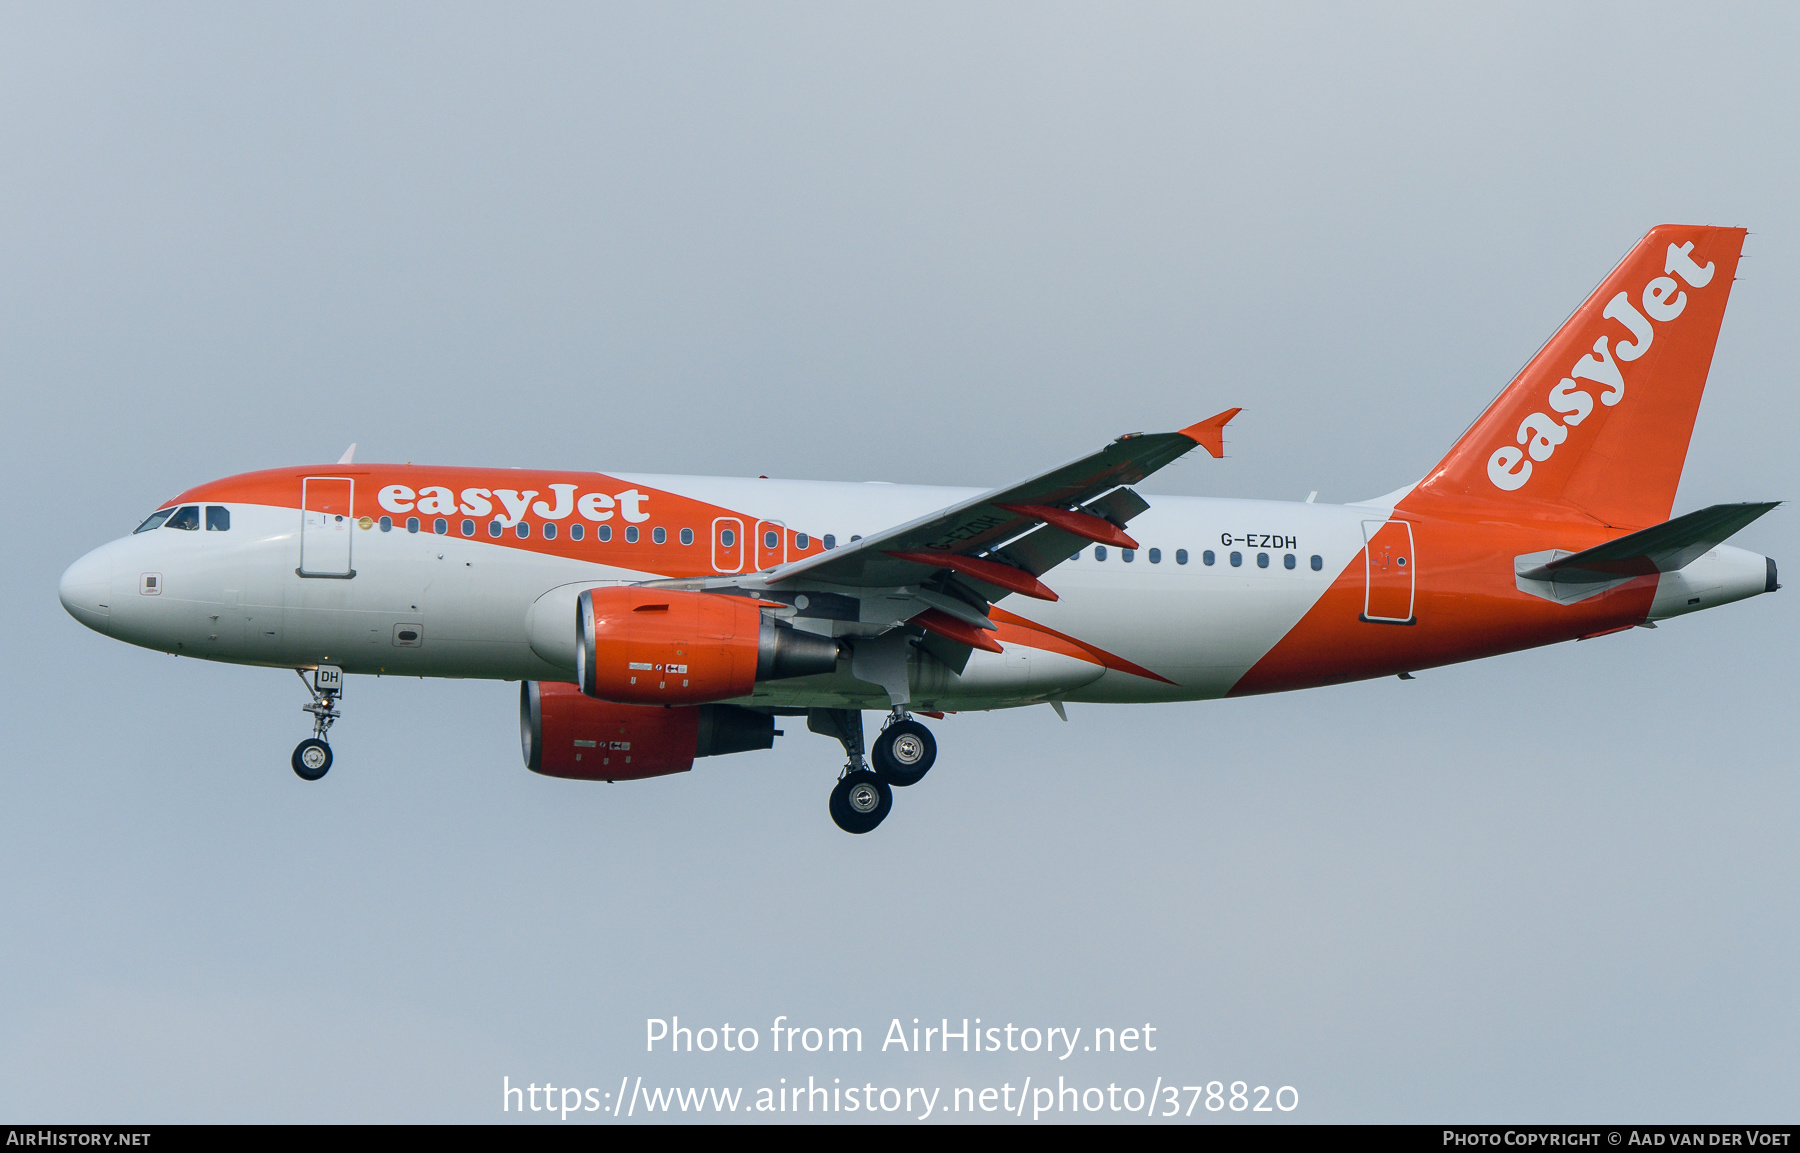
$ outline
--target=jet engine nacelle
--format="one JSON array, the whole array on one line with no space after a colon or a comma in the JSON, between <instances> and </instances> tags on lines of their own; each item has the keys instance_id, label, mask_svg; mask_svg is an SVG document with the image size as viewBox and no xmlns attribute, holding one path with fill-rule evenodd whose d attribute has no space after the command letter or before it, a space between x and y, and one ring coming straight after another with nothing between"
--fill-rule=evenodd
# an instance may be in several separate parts
<instances>
[{"instance_id":1,"label":"jet engine nacelle","mask_svg":"<svg viewBox=\"0 0 1800 1153\"><path fill-rule=\"evenodd\" d=\"M521 740L525 763L532 771L551 776L587 780L631 780L688 771L696 758L772 747L777 732L772 716L736 706L715 704L681 707L627 705L595 700L582 694L575 685L546 682L523 682L520 705Z\"/></svg>"},{"instance_id":2,"label":"jet engine nacelle","mask_svg":"<svg viewBox=\"0 0 1800 1153\"><path fill-rule=\"evenodd\" d=\"M765 615L755 601L738 596L625 586L585 589L578 595L576 619L576 665L579 690L592 698L624 704L687 705L748 696L758 681L834 672L838 658L838 641L783 625Z\"/></svg>"}]
</instances>

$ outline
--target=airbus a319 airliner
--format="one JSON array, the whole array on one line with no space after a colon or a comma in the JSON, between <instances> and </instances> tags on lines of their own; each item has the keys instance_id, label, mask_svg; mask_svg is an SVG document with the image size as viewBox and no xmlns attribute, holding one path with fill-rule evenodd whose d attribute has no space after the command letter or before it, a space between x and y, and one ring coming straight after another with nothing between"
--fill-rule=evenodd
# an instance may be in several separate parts
<instances>
[{"instance_id":1,"label":"airbus a319 airliner","mask_svg":"<svg viewBox=\"0 0 1800 1153\"><path fill-rule=\"evenodd\" d=\"M523 759L536 773L583 780L625 781L690 770L695 759L773 746L780 717L841 741L847 757L828 809L843 830L866 833L888 816L895 787L916 785L936 760L935 738L915 716L1065 702L1183 702L1380 677L1642 626L1777 589L1775 562L1722 542L1775 504L1718 505L1669 518L1744 237L1743 229L1659 226L1640 241L1423 479L1380 498L1346 505L1142 496L1134 486L1197 446L1218 457L1232 409L1175 432L1126 435L1082 458L994 491L935 487L351 463L276 469L204 483L163 504L131 534L91 551L61 577L60 600L81 624L128 643L187 657L301 671L315 725L291 756L294 771L309 782L325 776L346 674L519 680ZM886 714L878 735L865 750L862 710Z\"/></svg>"}]
</instances>

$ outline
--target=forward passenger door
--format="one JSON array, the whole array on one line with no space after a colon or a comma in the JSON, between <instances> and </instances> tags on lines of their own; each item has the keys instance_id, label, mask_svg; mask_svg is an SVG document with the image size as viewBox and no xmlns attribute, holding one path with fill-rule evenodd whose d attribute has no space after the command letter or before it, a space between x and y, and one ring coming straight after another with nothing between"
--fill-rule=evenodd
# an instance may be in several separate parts
<instances>
[{"instance_id":1,"label":"forward passenger door","mask_svg":"<svg viewBox=\"0 0 1800 1153\"><path fill-rule=\"evenodd\" d=\"M303 577L349 578L355 575L352 565L352 537L355 528L353 502L354 480L347 478L309 477L303 479L303 513L298 574Z\"/></svg>"}]
</instances>

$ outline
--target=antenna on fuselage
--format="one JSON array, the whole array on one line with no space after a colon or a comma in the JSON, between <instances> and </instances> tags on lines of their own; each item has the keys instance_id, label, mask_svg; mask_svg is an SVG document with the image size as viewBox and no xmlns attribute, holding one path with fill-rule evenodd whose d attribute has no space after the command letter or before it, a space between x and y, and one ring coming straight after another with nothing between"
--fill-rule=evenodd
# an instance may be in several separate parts
<instances>
[{"instance_id":1,"label":"antenna on fuselage","mask_svg":"<svg viewBox=\"0 0 1800 1153\"><path fill-rule=\"evenodd\" d=\"M358 444L353 441L336 463L341 464L349 464L353 463L353 457Z\"/></svg>"}]
</instances>

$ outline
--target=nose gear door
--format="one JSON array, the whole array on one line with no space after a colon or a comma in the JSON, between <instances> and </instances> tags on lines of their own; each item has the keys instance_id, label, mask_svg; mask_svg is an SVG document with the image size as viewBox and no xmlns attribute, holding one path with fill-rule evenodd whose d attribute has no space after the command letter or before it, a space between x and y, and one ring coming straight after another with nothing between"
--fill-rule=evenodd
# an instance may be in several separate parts
<instances>
[{"instance_id":1,"label":"nose gear door","mask_svg":"<svg viewBox=\"0 0 1800 1153\"><path fill-rule=\"evenodd\" d=\"M351 562L351 544L355 523L353 519L353 480L347 478L309 477L303 479L303 508L299 576L349 578L355 575Z\"/></svg>"}]
</instances>

